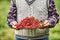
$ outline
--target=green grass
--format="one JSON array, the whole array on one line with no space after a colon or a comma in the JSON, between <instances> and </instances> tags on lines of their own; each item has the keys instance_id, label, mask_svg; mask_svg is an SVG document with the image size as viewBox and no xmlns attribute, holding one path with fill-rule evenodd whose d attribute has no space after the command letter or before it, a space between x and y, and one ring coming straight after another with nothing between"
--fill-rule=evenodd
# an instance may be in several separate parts
<instances>
[{"instance_id":1,"label":"green grass","mask_svg":"<svg viewBox=\"0 0 60 40\"><path fill-rule=\"evenodd\" d=\"M8 27L7 22L7 16L9 9L8 11L10 2L6 0L2 1L3 0L0 0L0 40L14 40L14 30Z\"/></svg>"},{"instance_id":2,"label":"green grass","mask_svg":"<svg viewBox=\"0 0 60 40\"><path fill-rule=\"evenodd\" d=\"M7 22L7 15L9 10L9 6L10 2L9 1L11 0L0 0L0 40L14 40L15 39L14 30L8 27ZM59 28L60 24L60 21L56 26L55 28L50 29L50 34L49 39L52 40L60 40L60 26ZM56 7L58 11L59 15L60 13L60 0L55 0Z\"/></svg>"},{"instance_id":3,"label":"green grass","mask_svg":"<svg viewBox=\"0 0 60 40\"><path fill-rule=\"evenodd\" d=\"M51 30L50 33L50 37L49 35L50 39L51 40L60 40L60 35L59 37L60 33L60 21L55 27L56 28L49 29ZM60 0L55 0L56 7L58 11L59 15L60 15Z\"/></svg>"}]
</instances>

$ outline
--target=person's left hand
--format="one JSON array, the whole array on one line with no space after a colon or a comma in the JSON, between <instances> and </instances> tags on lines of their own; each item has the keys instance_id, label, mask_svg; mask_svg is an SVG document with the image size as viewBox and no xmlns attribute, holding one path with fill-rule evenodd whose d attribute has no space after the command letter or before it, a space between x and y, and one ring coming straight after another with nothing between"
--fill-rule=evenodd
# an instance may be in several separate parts
<instances>
[{"instance_id":1,"label":"person's left hand","mask_svg":"<svg viewBox=\"0 0 60 40\"><path fill-rule=\"evenodd\" d=\"M50 25L50 22L47 20L45 20L43 24L44 24L45 27Z\"/></svg>"}]
</instances>

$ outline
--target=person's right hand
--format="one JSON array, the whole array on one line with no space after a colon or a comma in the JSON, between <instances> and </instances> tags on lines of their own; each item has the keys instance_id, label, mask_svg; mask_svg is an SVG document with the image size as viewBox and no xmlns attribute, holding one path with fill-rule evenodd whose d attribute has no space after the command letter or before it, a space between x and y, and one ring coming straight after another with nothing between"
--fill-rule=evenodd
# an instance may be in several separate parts
<instances>
[{"instance_id":1,"label":"person's right hand","mask_svg":"<svg viewBox=\"0 0 60 40\"><path fill-rule=\"evenodd\" d=\"M14 26L18 23L15 21L12 22L12 26L15 30L16 26Z\"/></svg>"}]
</instances>

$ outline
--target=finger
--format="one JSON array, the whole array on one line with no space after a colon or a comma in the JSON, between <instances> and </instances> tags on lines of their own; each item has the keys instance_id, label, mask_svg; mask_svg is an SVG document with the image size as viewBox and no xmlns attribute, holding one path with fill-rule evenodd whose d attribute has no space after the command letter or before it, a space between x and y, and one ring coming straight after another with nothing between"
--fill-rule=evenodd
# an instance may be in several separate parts
<instances>
[{"instance_id":1,"label":"finger","mask_svg":"<svg viewBox=\"0 0 60 40\"><path fill-rule=\"evenodd\" d=\"M48 23L44 24L44 26L49 26L50 24L51 23Z\"/></svg>"},{"instance_id":2,"label":"finger","mask_svg":"<svg viewBox=\"0 0 60 40\"><path fill-rule=\"evenodd\" d=\"M47 24L48 22L49 21L45 21L44 24Z\"/></svg>"},{"instance_id":3,"label":"finger","mask_svg":"<svg viewBox=\"0 0 60 40\"><path fill-rule=\"evenodd\" d=\"M13 28L16 28L16 26L12 25Z\"/></svg>"},{"instance_id":4,"label":"finger","mask_svg":"<svg viewBox=\"0 0 60 40\"><path fill-rule=\"evenodd\" d=\"M18 23L15 21L11 23L14 25L16 25Z\"/></svg>"}]
</instances>

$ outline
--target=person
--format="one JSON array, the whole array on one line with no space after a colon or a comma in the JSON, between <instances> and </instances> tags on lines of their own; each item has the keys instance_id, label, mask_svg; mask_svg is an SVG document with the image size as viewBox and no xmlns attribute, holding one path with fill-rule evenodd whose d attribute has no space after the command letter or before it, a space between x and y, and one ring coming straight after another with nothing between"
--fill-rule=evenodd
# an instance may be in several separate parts
<instances>
[{"instance_id":1,"label":"person","mask_svg":"<svg viewBox=\"0 0 60 40\"><path fill-rule=\"evenodd\" d=\"M28 16L32 16L38 19L39 20L40 20L45 24L43 28L44 29L39 28L35 29L25 29L15 30L16 38L16 40L49 40L49 28L54 28L55 26L59 21L59 14L57 12L55 5L54 0L11 0L10 10L7 17L8 24L11 28L15 29L17 27L13 25L15 25L21 20Z\"/></svg>"}]
</instances>

